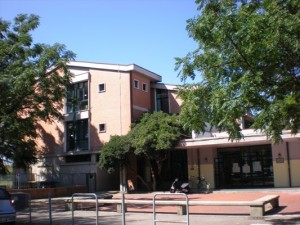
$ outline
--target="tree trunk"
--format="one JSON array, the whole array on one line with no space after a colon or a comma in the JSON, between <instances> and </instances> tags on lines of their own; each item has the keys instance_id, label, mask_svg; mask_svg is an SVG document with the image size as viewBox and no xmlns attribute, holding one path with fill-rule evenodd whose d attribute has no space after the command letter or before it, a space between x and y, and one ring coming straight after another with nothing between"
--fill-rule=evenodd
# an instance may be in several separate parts
<instances>
[{"instance_id":1,"label":"tree trunk","mask_svg":"<svg viewBox=\"0 0 300 225\"><path fill-rule=\"evenodd\" d=\"M146 187L147 191L151 191L151 188L144 180L140 175L137 175L137 177L145 187Z\"/></svg>"},{"instance_id":2,"label":"tree trunk","mask_svg":"<svg viewBox=\"0 0 300 225\"><path fill-rule=\"evenodd\" d=\"M157 181L156 180L156 175L153 167L151 164L151 170L152 184L152 190L155 191L156 191L156 185Z\"/></svg>"}]
</instances>

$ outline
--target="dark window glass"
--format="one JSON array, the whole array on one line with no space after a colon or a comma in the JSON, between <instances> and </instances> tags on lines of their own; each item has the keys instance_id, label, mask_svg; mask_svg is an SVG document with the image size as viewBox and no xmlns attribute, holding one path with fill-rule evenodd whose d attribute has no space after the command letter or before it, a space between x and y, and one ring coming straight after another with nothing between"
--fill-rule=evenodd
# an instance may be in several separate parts
<instances>
[{"instance_id":1,"label":"dark window glass","mask_svg":"<svg viewBox=\"0 0 300 225\"><path fill-rule=\"evenodd\" d=\"M98 87L99 92L104 92L105 90L105 84L103 83L101 84L99 84Z\"/></svg>"},{"instance_id":2,"label":"dark window glass","mask_svg":"<svg viewBox=\"0 0 300 225\"><path fill-rule=\"evenodd\" d=\"M88 148L89 135L88 134L88 120L86 119L84 120L80 120L67 122L66 126L67 130L67 151L76 151L87 150Z\"/></svg>"},{"instance_id":3,"label":"dark window glass","mask_svg":"<svg viewBox=\"0 0 300 225\"><path fill-rule=\"evenodd\" d=\"M76 83L68 87L67 94L67 112L70 113L71 113L82 110L87 110L88 108L88 82L86 81L84 82Z\"/></svg>"},{"instance_id":4,"label":"dark window glass","mask_svg":"<svg viewBox=\"0 0 300 225\"><path fill-rule=\"evenodd\" d=\"M105 124L99 124L99 132L105 132L106 131L106 127Z\"/></svg>"},{"instance_id":5,"label":"dark window glass","mask_svg":"<svg viewBox=\"0 0 300 225\"><path fill-rule=\"evenodd\" d=\"M147 90L147 84L143 83L142 86L142 90L146 92Z\"/></svg>"},{"instance_id":6,"label":"dark window glass","mask_svg":"<svg viewBox=\"0 0 300 225\"><path fill-rule=\"evenodd\" d=\"M139 81L138 80L134 80L134 88L139 89Z\"/></svg>"},{"instance_id":7,"label":"dark window glass","mask_svg":"<svg viewBox=\"0 0 300 225\"><path fill-rule=\"evenodd\" d=\"M166 113L169 113L169 103L168 90L158 89L156 89L156 97L157 111L162 111Z\"/></svg>"}]
</instances>

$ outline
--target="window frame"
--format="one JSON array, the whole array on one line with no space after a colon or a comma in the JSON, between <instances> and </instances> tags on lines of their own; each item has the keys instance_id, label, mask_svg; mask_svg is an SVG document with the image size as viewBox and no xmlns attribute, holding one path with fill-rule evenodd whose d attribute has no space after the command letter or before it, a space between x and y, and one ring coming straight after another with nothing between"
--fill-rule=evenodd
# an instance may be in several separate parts
<instances>
[{"instance_id":1,"label":"window frame","mask_svg":"<svg viewBox=\"0 0 300 225\"><path fill-rule=\"evenodd\" d=\"M144 92L148 92L148 87L147 83L144 83L143 81L142 85L142 89Z\"/></svg>"},{"instance_id":2,"label":"window frame","mask_svg":"<svg viewBox=\"0 0 300 225\"><path fill-rule=\"evenodd\" d=\"M87 80L79 82L70 84L70 85L67 89L66 108L66 113L73 113L88 110L89 108L89 84Z\"/></svg>"},{"instance_id":3,"label":"window frame","mask_svg":"<svg viewBox=\"0 0 300 225\"><path fill-rule=\"evenodd\" d=\"M101 93L106 92L106 84L105 83L101 83L99 84L98 85L98 93ZM102 86L103 84L103 90L100 90L100 86Z\"/></svg>"},{"instance_id":4,"label":"window frame","mask_svg":"<svg viewBox=\"0 0 300 225\"><path fill-rule=\"evenodd\" d=\"M139 80L135 79L134 78L133 85L135 89L140 89L139 86Z\"/></svg>"},{"instance_id":5,"label":"window frame","mask_svg":"<svg viewBox=\"0 0 300 225\"><path fill-rule=\"evenodd\" d=\"M88 119L82 119L78 120L72 121L67 121L65 122L66 136L66 150L67 152L72 151L83 151L88 150L89 146L89 142L90 138L89 133L89 124Z\"/></svg>"},{"instance_id":6,"label":"window frame","mask_svg":"<svg viewBox=\"0 0 300 225\"><path fill-rule=\"evenodd\" d=\"M106 131L106 124L104 123L99 123L99 128L98 126L99 130L99 133L105 133ZM100 127L103 126L103 128Z\"/></svg>"}]
</instances>

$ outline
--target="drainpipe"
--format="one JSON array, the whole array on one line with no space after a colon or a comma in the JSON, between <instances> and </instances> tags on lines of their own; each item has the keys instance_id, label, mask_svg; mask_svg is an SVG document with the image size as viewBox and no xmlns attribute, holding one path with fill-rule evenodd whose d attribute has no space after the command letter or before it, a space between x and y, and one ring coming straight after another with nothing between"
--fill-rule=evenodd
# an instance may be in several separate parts
<instances>
[{"instance_id":1,"label":"drainpipe","mask_svg":"<svg viewBox=\"0 0 300 225\"><path fill-rule=\"evenodd\" d=\"M289 183L289 187L292 187L291 180L292 182L291 178L291 174L290 159L290 155L289 146L289 142L286 142L287 155L288 169L288 173Z\"/></svg>"}]
</instances>

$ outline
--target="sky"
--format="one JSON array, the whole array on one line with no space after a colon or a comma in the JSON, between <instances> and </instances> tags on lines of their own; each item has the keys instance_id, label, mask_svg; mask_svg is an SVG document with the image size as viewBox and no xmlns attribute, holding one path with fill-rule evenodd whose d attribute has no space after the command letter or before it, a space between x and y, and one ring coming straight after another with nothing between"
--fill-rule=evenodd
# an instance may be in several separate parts
<instances>
[{"instance_id":1,"label":"sky","mask_svg":"<svg viewBox=\"0 0 300 225\"><path fill-rule=\"evenodd\" d=\"M40 16L40 25L32 34L34 43L40 43L51 44L58 43L66 45L67 49L73 51L76 55L76 60L92 62L120 64L131 64L133 63L162 76L162 82L168 84L181 84L178 72L174 70L175 66L175 57L184 57L187 53L196 49L197 45L195 41L189 37L186 28L186 20L197 16L197 6L194 0L0 0L0 17L5 20L12 21L19 13L35 14Z\"/></svg>"}]
</instances>

